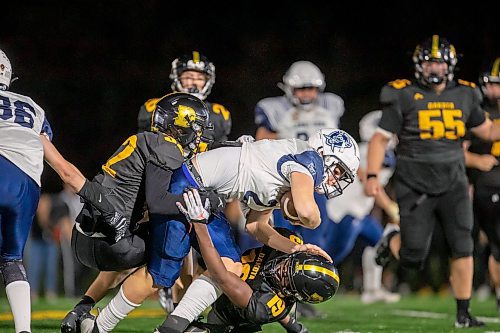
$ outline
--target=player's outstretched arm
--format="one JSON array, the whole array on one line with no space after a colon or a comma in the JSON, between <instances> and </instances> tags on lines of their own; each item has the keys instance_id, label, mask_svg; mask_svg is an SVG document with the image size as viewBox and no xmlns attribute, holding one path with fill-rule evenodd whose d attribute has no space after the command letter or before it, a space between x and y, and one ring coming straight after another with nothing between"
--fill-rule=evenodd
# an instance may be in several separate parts
<instances>
[{"instance_id":1,"label":"player's outstretched arm","mask_svg":"<svg viewBox=\"0 0 500 333\"><path fill-rule=\"evenodd\" d=\"M234 304L239 307L244 308L247 306L253 292L250 286L241 280L238 276L227 270L217 250L213 244L206 225L209 215L209 204L203 203L199 195L198 191L193 189L184 194L185 208L181 203L177 202L180 211L185 214L188 220L192 222L198 239L202 256L206 264L211 277L231 301Z\"/></svg>"}]
</instances>

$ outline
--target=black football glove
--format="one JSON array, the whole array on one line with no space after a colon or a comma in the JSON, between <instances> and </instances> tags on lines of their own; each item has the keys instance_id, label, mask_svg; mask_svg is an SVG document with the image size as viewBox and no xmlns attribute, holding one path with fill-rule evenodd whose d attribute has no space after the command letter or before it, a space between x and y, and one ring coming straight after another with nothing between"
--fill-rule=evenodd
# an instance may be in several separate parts
<instances>
[{"instance_id":1,"label":"black football glove","mask_svg":"<svg viewBox=\"0 0 500 333\"><path fill-rule=\"evenodd\" d=\"M114 212L114 214L105 214L104 217L105 222L112 227L115 231L115 242L117 242L124 237L129 227L129 222L124 216L117 212Z\"/></svg>"}]
</instances>

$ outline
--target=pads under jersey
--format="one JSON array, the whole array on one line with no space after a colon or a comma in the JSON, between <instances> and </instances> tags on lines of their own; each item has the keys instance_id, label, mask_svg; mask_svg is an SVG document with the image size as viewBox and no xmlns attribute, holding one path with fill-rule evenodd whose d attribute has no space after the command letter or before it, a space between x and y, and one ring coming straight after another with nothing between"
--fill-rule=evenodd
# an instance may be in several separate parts
<instances>
[{"instance_id":1,"label":"pads under jersey","mask_svg":"<svg viewBox=\"0 0 500 333\"><path fill-rule=\"evenodd\" d=\"M215 189L220 194L224 195L228 198L237 199L253 210L261 211L279 207L279 199L283 193L289 191L291 187L291 172L300 172L312 176L315 186L319 186L323 178L323 161L320 155L309 147L306 141L295 139L286 140L261 140L250 143L245 143L240 147L232 147L220 148L199 154L194 157L203 186Z\"/></svg>"},{"instance_id":2,"label":"pads under jersey","mask_svg":"<svg viewBox=\"0 0 500 333\"><path fill-rule=\"evenodd\" d=\"M258 127L265 127L269 130L276 133L280 139L287 138L296 138L306 140L319 129L324 128L338 128L339 124L339 120L345 111L344 102L341 97L332 93L320 93L314 104L310 110L303 110L299 109L292 104L286 96L272 97L263 99L257 103L255 110L255 122Z\"/></svg>"},{"instance_id":3,"label":"pads under jersey","mask_svg":"<svg viewBox=\"0 0 500 333\"><path fill-rule=\"evenodd\" d=\"M467 129L478 126L485 121L484 112L480 105L481 97L474 84L461 80L449 82L443 92L438 95L431 89L418 83L407 80L397 80L391 82L382 88L380 99L383 109L383 114L378 127L392 133L396 133L399 140L396 149L397 158L396 171L396 177L412 188L422 193L437 194L444 192L460 177L464 177L464 156L461 143Z\"/></svg>"},{"instance_id":4,"label":"pads under jersey","mask_svg":"<svg viewBox=\"0 0 500 333\"><path fill-rule=\"evenodd\" d=\"M111 191L111 195L107 196L108 201L131 222L135 222L141 219L143 215L145 199L145 172L147 164L151 163L166 170L174 170L180 167L183 161L182 149L173 138L159 133L147 132L143 132L130 136L107 161L102 167L103 172L96 176L95 180ZM83 231L90 232L84 226L81 227Z\"/></svg>"},{"instance_id":5,"label":"pads under jersey","mask_svg":"<svg viewBox=\"0 0 500 333\"><path fill-rule=\"evenodd\" d=\"M489 187L500 187L500 165L496 165L489 172L483 172L477 169L469 169L470 180L476 187L476 188L484 186ZM472 134L471 145L468 151L479 154L489 154L495 156L500 163L500 141L491 142L489 141L485 141L477 137ZM494 123L500 123L500 110L497 105L486 104L485 107L489 117Z\"/></svg>"},{"instance_id":6,"label":"pads under jersey","mask_svg":"<svg viewBox=\"0 0 500 333\"><path fill-rule=\"evenodd\" d=\"M273 290L262 274L262 271L266 262L284 254L281 252L267 246L247 250L242 256L243 272L241 278L252 288L253 293L246 308L240 308L236 306L223 294L214 304L212 312L209 316L209 322L213 319L215 324L219 324L236 326L234 331L237 332L237 327L252 324L260 325L277 321L283 319L290 311L295 302L294 300L280 297ZM287 229L283 228L275 228L279 233L298 244L302 244L302 239L298 236Z\"/></svg>"},{"instance_id":7,"label":"pads under jersey","mask_svg":"<svg viewBox=\"0 0 500 333\"><path fill-rule=\"evenodd\" d=\"M232 123L230 112L221 104L204 101L210 111L209 114L209 121L213 124L214 128L212 129L204 129L203 135L206 139L217 142L227 141L231 131ZM157 102L161 99L155 98L147 101L140 108L138 116L138 127L139 131L149 131L151 127L151 115L155 108ZM207 150L202 147L202 151Z\"/></svg>"},{"instance_id":8,"label":"pads under jersey","mask_svg":"<svg viewBox=\"0 0 500 333\"><path fill-rule=\"evenodd\" d=\"M43 147L39 137L40 133L46 133L51 139L52 133L49 124L45 117L45 113L43 109L29 97L8 91L0 91L0 154L9 160L29 176L40 186L40 180L43 169Z\"/></svg>"}]
</instances>

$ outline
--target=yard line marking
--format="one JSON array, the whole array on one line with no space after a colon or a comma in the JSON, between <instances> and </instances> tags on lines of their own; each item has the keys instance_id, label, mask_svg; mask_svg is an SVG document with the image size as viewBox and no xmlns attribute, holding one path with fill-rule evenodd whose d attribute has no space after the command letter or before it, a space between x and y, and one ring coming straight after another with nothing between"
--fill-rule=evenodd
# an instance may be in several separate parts
<instances>
[{"instance_id":1,"label":"yard line marking","mask_svg":"<svg viewBox=\"0 0 500 333\"><path fill-rule=\"evenodd\" d=\"M440 319L444 319L449 317L449 315L444 313L430 312L425 311L405 310L393 310L392 313L399 316L414 317L419 318ZM494 317L488 317L478 316L477 318L482 321L486 323L500 323L500 318Z\"/></svg>"}]
</instances>

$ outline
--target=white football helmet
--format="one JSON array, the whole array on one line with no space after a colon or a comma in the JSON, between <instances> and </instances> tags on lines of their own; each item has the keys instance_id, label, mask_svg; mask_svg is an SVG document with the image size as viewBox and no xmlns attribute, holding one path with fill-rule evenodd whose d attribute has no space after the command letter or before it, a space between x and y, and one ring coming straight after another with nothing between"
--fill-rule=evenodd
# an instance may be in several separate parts
<instances>
[{"instance_id":1,"label":"white football helmet","mask_svg":"<svg viewBox=\"0 0 500 333\"><path fill-rule=\"evenodd\" d=\"M5 53L1 50L0 51L0 90L8 90L9 87L11 82L12 76L12 67L10 61Z\"/></svg>"},{"instance_id":2,"label":"white football helmet","mask_svg":"<svg viewBox=\"0 0 500 333\"><path fill-rule=\"evenodd\" d=\"M329 199L333 198L342 194L344 189L354 181L360 162L360 158L359 149L357 144L353 137L346 132L339 129L325 128L320 130L310 137L308 141L309 145L322 156L324 163L324 174L322 183L314 189L318 193L324 194ZM329 185L328 180L330 175L334 176L337 182L333 185ZM335 168L339 168L342 172L340 176L335 176Z\"/></svg>"},{"instance_id":3,"label":"white football helmet","mask_svg":"<svg viewBox=\"0 0 500 333\"><path fill-rule=\"evenodd\" d=\"M323 92L326 85L324 75L316 65L308 61L297 61L291 65L283 77L283 83L278 83L278 87L284 91L287 97L294 105L306 108L311 107L314 101L303 103L294 95L294 89L299 88L315 87L318 88L319 92Z\"/></svg>"},{"instance_id":4,"label":"white football helmet","mask_svg":"<svg viewBox=\"0 0 500 333\"><path fill-rule=\"evenodd\" d=\"M359 122L359 133L360 137L363 142L369 142L374 134L382 117L382 110L376 110L368 113L363 116Z\"/></svg>"}]
</instances>

